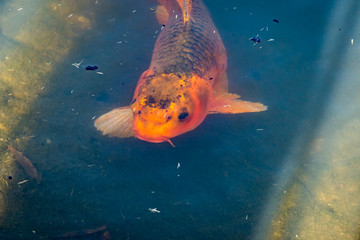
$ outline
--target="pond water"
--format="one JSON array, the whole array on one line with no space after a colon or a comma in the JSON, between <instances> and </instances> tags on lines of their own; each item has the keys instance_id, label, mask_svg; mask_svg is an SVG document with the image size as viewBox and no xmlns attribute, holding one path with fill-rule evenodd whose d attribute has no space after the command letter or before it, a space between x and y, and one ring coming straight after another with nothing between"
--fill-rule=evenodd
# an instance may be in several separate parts
<instances>
[{"instance_id":1,"label":"pond water","mask_svg":"<svg viewBox=\"0 0 360 240\"><path fill-rule=\"evenodd\" d=\"M360 118L358 90L360 29L360 2L355 0L288 1L204 0L219 31L228 53L229 92L238 93L245 100L261 102L270 108L265 112L234 115L211 115L195 130L172 139L175 149L168 143L153 144L136 139L119 139L102 136L93 126L95 118L116 107L129 105L139 76L149 66L154 43L162 28L153 14L158 2L149 0L93 1L3 0L0 4L0 238L8 240L17 239L50 239L77 231L71 239L101 239L106 230L113 239L359 239L360 193L360 161L358 145L359 141ZM42 176L42 181L38 184L27 175L7 149L7 145L12 145L30 159ZM83 232L105 225L106 229L93 234ZM258 45L248 39L258 35L262 41ZM85 71L87 65L95 65L99 67L96 71Z\"/></svg>"}]
</instances>

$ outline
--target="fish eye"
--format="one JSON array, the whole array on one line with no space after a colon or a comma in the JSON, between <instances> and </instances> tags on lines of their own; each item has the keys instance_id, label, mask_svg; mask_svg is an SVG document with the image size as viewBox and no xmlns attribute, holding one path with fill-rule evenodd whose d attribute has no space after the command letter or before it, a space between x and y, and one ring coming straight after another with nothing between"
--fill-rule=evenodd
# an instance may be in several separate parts
<instances>
[{"instance_id":1,"label":"fish eye","mask_svg":"<svg viewBox=\"0 0 360 240\"><path fill-rule=\"evenodd\" d=\"M182 112L178 117L178 120L179 118L180 122L185 121L185 120L188 116L189 115L188 112Z\"/></svg>"}]
</instances>

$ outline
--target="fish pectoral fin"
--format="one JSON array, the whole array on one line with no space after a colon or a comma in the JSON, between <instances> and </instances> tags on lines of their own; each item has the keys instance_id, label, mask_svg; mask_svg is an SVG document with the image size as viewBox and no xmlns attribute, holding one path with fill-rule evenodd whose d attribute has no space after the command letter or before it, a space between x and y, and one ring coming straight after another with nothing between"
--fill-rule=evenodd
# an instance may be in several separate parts
<instances>
[{"instance_id":1,"label":"fish pectoral fin","mask_svg":"<svg viewBox=\"0 0 360 240\"><path fill-rule=\"evenodd\" d=\"M217 94L221 94L229 92L228 91L228 80L227 73L225 72L217 79L215 79L215 82L213 87L213 91L217 93Z\"/></svg>"},{"instance_id":2,"label":"fish pectoral fin","mask_svg":"<svg viewBox=\"0 0 360 240\"><path fill-rule=\"evenodd\" d=\"M109 137L113 137L126 138L130 137L135 136L133 129L133 110L129 107L124 107L120 108L116 108L109 112L104 114L97 119L94 124L97 130L101 131L103 135L109 135Z\"/></svg>"},{"instance_id":3,"label":"fish pectoral fin","mask_svg":"<svg viewBox=\"0 0 360 240\"><path fill-rule=\"evenodd\" d=\"M157 21L161 24L164 25L168 22L169 16L169 15L164 5L158 5L155 12Z\"/></svg>"},{"instance_id":4,"label":"fish pectoral fin","mask_svg":"<svg viewBox=\"0 0 360 240\"><path fill-rule=\"evenodd\" d=\"M215 99L214 100L211 104L211 106L209 110L209 114L214 114L218 113L227 114L233 114L249 112L258 112L267 110L267 106L264 105L260 103L251 102L247 101L243 101L238 99L240 96L236 94L226 93L222 93L218 95L215 95Z\"/></svg>"}]
</instances>

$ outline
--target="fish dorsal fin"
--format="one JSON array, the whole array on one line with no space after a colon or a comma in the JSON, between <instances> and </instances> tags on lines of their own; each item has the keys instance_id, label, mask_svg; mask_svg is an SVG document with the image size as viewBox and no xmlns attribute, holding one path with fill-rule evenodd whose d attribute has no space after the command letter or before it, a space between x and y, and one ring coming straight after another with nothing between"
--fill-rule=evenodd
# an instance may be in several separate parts
<instances>
[{"instance_id":1,"label":"fish dorsal fin","mask_svg":"<svg viewBox=\"0 0 360 240\"><path fill-rule=\"evenodd\" d=\"M221 113L226 114L233 114L249 112L258 112L267 110L266 106L260 103L256 103L247 101L243 101L238 99L240 96L236 94L234 94L222 92L218 94L214 94L214 98L210 105L209 114Z\"/></svg>"},{"instance_id":2,"label":"fish dorsal fin","mask_svg":"<svg viewBox=\"0 0 360 240\"><path fill-rule=\"evenodd\" d=\"M177 0L177 1L179 4L182 10L184 22L185 22L189 21L192 8L192 2L194 1L190 0Z\"/></svg>"},{"instance_id":3,"label":"fish dorsal fin","mask_svg":"<svg viewBox=\"0 0 360 240\"><path fill-rule=\"evenodd\" d=\"M129 107L124 107L120 108L116 108L109 112L104 114L97 119L94 124L97 130L101 131L103 135L109 135L109 137L113 137L126 138L130 137L135 136L133 129L133 110Z\"/></svg>"},{"instance_id":4,"label":"fish dorsal fin","mask_svg":"<svg viewBox=\"0 0 360 240\"><path fill-rule=\"evenodd\" d=\"M188 22L190 19L191 12L193 3L193 0L158 0L161 5L158 6L156 10L156 17L157 19L160 24L164 24L168 21L169 15L169 11L174 8L174 4L177 4L181 9L183 15L184 23Z\"/></svg>"}]
</instances>

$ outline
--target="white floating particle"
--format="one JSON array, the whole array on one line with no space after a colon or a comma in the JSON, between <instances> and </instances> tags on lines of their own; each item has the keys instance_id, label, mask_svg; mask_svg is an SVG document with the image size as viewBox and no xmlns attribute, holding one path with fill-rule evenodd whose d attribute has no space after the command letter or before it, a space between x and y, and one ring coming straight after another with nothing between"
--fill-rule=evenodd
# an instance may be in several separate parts
<instances>
[{"instance_id":1,"label":"white floating particle","mask_svg":"<svg viewBox=\"0 0 360 240\"><path fill-rule=\"evenodd\" d=\"M149 208L149 211L153 213L160 213L159 209L158 211L157 208Z\"/></svg>"},{"instance_id":2,"label":"white floating particle","mask_svg":"<svg viewBox=\"0 0 360 240\"><path fill-rule=\"evenodd\" d=\"M236 6L232 8L235 10L238 8Z\"/></svg>"},{"instance_id":3,"label":"white floating particle","mask_svg":"<svg viewBox=\"0 0 360 240\"><path fill-rule=\"evenodd\" d=\"M70 94L71 92L71 95L74 91L75 90L71 90Z\"/></svg>"},{"instance_id":4,"label":"white floating particle","mask_svg":"<svg viewBox=\"0 0 360 240\"><path fill-rule=\"evenodd\" d=\"M77 67L75 68L79 68L80 64L84 61L82 60L78 63L73 63L70 65Z\"/></svg>"},{"instance_id":5,"label":"white floating particle","mask_svg":"<svg viewBox=\"0 0 360 240\"><path fill-rule=\"evenodd\" d=\"M256 131L263 131L263 129L256 129Z\"/></svg>"},{"instance_id":6,"label":"white floating particle","mask_svg":"<svg viewBox=\"0 0 360 240\"><path fill-rule=\"evenodd\" d=\"M178 17L178 15L175 15L175 19L179 18Z\"/></svg>"},{"instance_id":7,"label":"white floating particle","mask_svg":"<svg viewBox=\"0 0 360 240\"><path fill-rule=\"evenodd\" d=\"M19 11L23 10L23 8L18 8L17 11Z\"/></svg>"},{"instance_id":8,"label":"white floating particle","mask_svg":"<svg viewBox=\"0 0 360 240\"><path fill-rule=\"evenodd\" d=\"M45 86L41 87L42 91L45 87L43 87Z\"/></svg>"},{"instance_id":9,"label":"white floating particle","mask_svg":"<svg viewBox=\"0 0 360 240\"><path fill-rule=\"evenodd\" d=\"M103 75L103 72L95 72L98 74Z\"/></svg>"},{"instance_id":10,"label":"white floating particle","mask_svg":"<svg viewBox=\"0 0 360 240\"><path fill-rule=\"evenodd\" d=\"M262 28L258 31L262 31L266 28Z\"/></svg>"},{"instance_id":11,"label":"white floating particle","mask_svg":"<svg viewBox=\"0 0 360 240\"><path fill-rule=\"evenodd\" d=\"M135 13L136 11L137 10L133 10L132 13Z\"/></svg>"},{"instance_id":12,"label":"white floating particle","mask_svg":"<svg viewBox=\"0 0 360 240\"><path fill-rule=\"evenodd\" d=\"M354 41L354 39L351 39L350 43L351 41L351 45L353 45Z\"/></svg>"},{"instance_id":13,"label":"white floating particle","mask_svg":"<svg viewBox=\"0 0 360 240\"><path fill-rule=\"evenodd\" d=\"M124 43L121 41L116 42L119 44Z\"/></svg>"},{"instance_id":14,"label":"white floating particle","mask_svg":"<svg viewBox=\"0 0 360 240\"><path fill-rule=\"evenodd\" d=\"M68 15L69 18L74 15L72 14L74 13L72 13Z\"/></svg>"},{"instance_id":15,"label":"white floating particle","mask_svg":"<svg viewBox=\"0 0 360 240\"><path fill-rule=\"evenodd\" d=\"M92 119L93 121L96 117L96 115L92 117Z\"/></svg>"},{"instance_id":16,"label":"white floating particle","mask_svg":"<svg viewBox=\"0 0 360 240\"><path fill-rule=\"evenodd\" d=\"M248 215L246 215L245 219L248 220Z\"/></svg>"},{"instance_id":17,"label":"white floating particle","mask_svg":"<svg viewBox=\"0 0 360 240\"><path fill-rule=\"evenodd\" d=\"M214 30L214 35L216 32L216 30Z\"/></svg>"},{"instance_id":18,"label":"white floating particle","mask_svg":"<svg viewBox=\"0 0 360 240\"><path fill-rule=\"evenodd\" d=\"M268 42L273 41L275 40L271 38L266 41L270 41Z\"/></svg>"},{"instance_id":19,"label":"white floating particle","mask_svg":"<svg viewBox=\"0 0 360 240\"><path fill-rule=\"evenodd\" d=\"M177 169L181 168L180 167L180 163L177 163Z\"/></svg>"},{"instance_id":20,"label":"white floating particle","mask_svg":"<svg viewBox=\"0 0 360 240\"><path fill-rule=\"evenodd\" d=\"M29 181L30 180L24 180L19 182L16 184L21 185Z\"/></svg>"}]
</instances>

